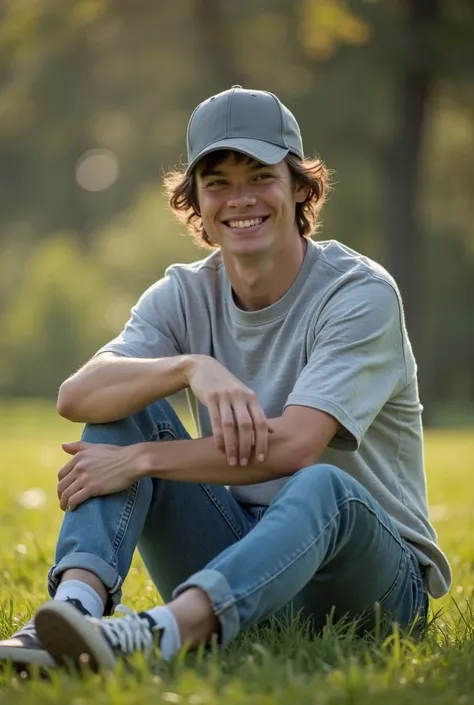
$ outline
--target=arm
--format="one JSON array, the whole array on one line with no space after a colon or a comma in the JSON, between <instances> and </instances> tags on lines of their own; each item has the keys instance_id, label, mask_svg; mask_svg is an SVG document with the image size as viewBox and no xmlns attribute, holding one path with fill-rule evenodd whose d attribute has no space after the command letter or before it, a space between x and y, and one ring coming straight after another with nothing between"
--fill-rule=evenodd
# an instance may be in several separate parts
<instances>
[{"instance_id":1,"label":"arm","mask_svg":"<svg viewBox=\"0 0 474 705\"><path fill-rule=\"evenodd\" d=\"M187 369L191 356L180 355L156 359L141 359L127 358L111 353L105 353L94 358L61 385L57 403L58 413L71 421L89 423L104 423L124 418L139 411L151 403L183 389L187 386Z\"/></svg>"},{"instance_id":2,"label":"arm","mask_svg":"<svg viewBox=\"0 0 474 705\"><path fill-rule=\"evenodd\" d=\"M349 451L357 451L364 436L384 406L408 383L409 375L414 374L414 367L408 373L404 342L403 311L395 288L387 282L376 278L362 276L348 283L332 295L316 321L314 343L308 362L299 376L293 390L288 397L287 404L311 406L331 415L339 421L338 431L330 444L331 448Z\"/></svg>"},{"instance_id":3,"label":"arm","mask_svg":"<svg viewBox=\"0 0 474 705\"><path fill-rule=\"evenodd\" d=\"M247 464L252 448L257 458L263 460L267 449L268 422L256 396L253 391L244 385L216 360L206 355L180 355L150 360L124 358L113 353L104 353L92 360L61 386L57 406L59 414L73 421L93 423L104 423L124 418L141 410L151 403L190 386L197 399L207 406L213 429L213 440L218 450L225 451L230 465Z\"/></svg>"},{"instance_id":4,"label":"arm","mask_svg":"<svg viewBox=\"0 0 474 705\"><path fill-rule=\"evenodd\" d=\"M83 443L63 444L63 448L74 456L58 473L58 497L63 511L68 507L72 510L91 497L109 494L123 490L144 477L154 477L177 481L200 482L225 485L254 484L291 475L303 468L315 463L336 432L338 425L333 417L316 409L291 405L286 409L282 416L271 420L274 431L269 438L268 450L264 461L255 460L255 453L246 467L233 467L228 465L225 454L217 449L212 438L193 440L142 443L123 447L119 446Z\"/></svg>"},{"instance_id":5,"label":"arm","mask_svg":"<svg viewBox=\"0 0 474 705\"><path fill-rule=\"evenodd\" d=\"M264 462L258 462L255 457L251 458L247 467L230 467L222 453L217 450L212 438L203 439L139 444L138 451L138 479L148 476L171 480L230 485L254 484L291 475L295 472L315 463L337 431L338 423L332 416L316 409L299 406L289 406L281 417L270 420L273 431L269 436L267 453Z\"/></svg>"}]
</instances>

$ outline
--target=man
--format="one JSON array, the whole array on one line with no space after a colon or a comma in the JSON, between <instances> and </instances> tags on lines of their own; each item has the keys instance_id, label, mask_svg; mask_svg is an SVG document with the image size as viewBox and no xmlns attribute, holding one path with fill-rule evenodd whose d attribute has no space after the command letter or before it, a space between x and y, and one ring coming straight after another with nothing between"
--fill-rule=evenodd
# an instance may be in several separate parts
<instances>
[{"instance_id":1,"label":"man","mask_svg":"<svg viewBox=\"0 0 474 705\"><path fill-rule=\"evenodd\" d=\"M166 181L172 209L196 238L216 251L192 265L175 265L141 297L122 333L60 387L58 413L73 421L86 423L82 441L62 446L72 457L59 472L58 496L65 515L49 580L50 602L39 609L34 620L1 647L0 656L19 663L87 661L94 670L113 667L118 657L139 651L149 654L156 645L167 660L185 645L193 649L215 637L225 647L240 631L274 616L284 621L299 613L318 632L331 612L335 619L355 618L363 631L372 629L378 612L420 635L425 625L429 593L438 598L450 588L450 570L428 518L416 367L405 327L399 291L386 270L336 241L315 242L310 239L327 190L327 169L319 159L305 159L297 121L273 94L234 87L199 104L188 125L188 165L186 171L170 173ZM100 619L114 612L137 545L165 605L117 619ZM192 441L164 397L188 388L201 437Z\"/></svg>"}]
</instances>

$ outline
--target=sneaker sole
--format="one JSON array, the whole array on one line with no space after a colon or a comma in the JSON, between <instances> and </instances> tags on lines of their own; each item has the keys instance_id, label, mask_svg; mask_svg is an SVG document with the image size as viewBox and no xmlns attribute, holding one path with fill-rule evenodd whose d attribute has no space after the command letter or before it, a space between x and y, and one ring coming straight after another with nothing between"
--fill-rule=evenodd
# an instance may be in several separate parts
<instances>
[{"instance_id":1,"label":"sneaker sole","mask_svg":"<svg viewBox=\"0 0 474 705\"><path fill-rule=\"evenodd\" d=\"M72 665L89 668L95 672L114 669L116 662L116 658L113 651L96 627L92 624L74 607L65 602L57 601L52 601L40 607L35 616L35 624L39 640L59 666L68 666Z\"/></svg>"},{"instance_id":2,"label":"sneaker sole","mask_svg":"<svg viewBox=\"0 0 474 705\"><path fill-rule=\"evenodd\" d=\"M36 666L48 668L56 668L56 663L46 650L36 649L29 649L24 647L14 646L10 646L0 645L0 665L6 662L10 663L18 670L28 670L28 666Z\"/></svg>"}]
</instances>

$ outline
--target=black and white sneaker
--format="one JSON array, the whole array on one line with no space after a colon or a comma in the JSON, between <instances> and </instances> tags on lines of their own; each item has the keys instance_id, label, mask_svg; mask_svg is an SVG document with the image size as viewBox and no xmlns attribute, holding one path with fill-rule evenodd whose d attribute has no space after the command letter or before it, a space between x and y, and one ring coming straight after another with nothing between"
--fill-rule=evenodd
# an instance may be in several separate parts
<instances>
[{"instance_id":1,"label":"black and white sneaker","mask_svg":"<svg viewBox=\"0 0 474 705\"><path fill-rule=\"evenodd\" d=\"M7 640L0 641L0 662L12 664L17 671L28 671L31 666L45 667L48 668L55 667L55 662L39 641L34 623L34 619L31 619L20 629L16 632Z\"/></svg>"},{"instance_id":2,"label":"black and white sneaker","mask_svg":"<svg viewBox=\"0 0 474 705\"><path fill-rule=\"evenodd\" d=\"M120 606L119 610L126 613L126 617L100 619L84 616L65 602L51 601L40 608L34 617L37 631L42 643L58 665L67 665L86 666L95 671L114 669L118 657L126 657L138 652L148 656L159 646L163 629L155 624L152 618L145 613L137 613Z\"/></svg>"},{"instance_id":3,"label":"black and white sneaker","mask_svg":"<svg viewBox=\"0 0 474 705\"><path fill-rule=\"evenodd\" d=\"M52 668L56 667L56 663L40 641L38 637L34 618L32 618L19 630L8 639L0 642L0 662L11 662L17 671L28 671L30 666L38 666L42 668ZM80 601L68 598L68 602L72 605L75 610L84 615L89 615L89 613L82 605Z\"/></svg>"}]
</instances>

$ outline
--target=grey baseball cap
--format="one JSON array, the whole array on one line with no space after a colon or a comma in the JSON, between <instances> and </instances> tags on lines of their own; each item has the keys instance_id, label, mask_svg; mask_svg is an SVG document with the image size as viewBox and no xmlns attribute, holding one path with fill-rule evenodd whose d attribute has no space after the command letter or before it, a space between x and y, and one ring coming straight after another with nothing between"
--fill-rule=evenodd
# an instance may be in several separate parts
<instances>
[{"instance_id":1,"label":"grey baseball cap","mask_svg":"<svg viewBox=\"0 0 474 705\"><path fill-rule=\"evenodd\" d=\"M300 158L304 157L302 140L298 123L293 115L274 94L265 91L248 90L236 85L230 89L208 98L197 106L191 116L187 131L188 166L186 172L189 174L200 159L211 152L224 149L234 150L245 154L265 164L275 164L279 162L291 152Z\"/></svg>"}]
</instances>

